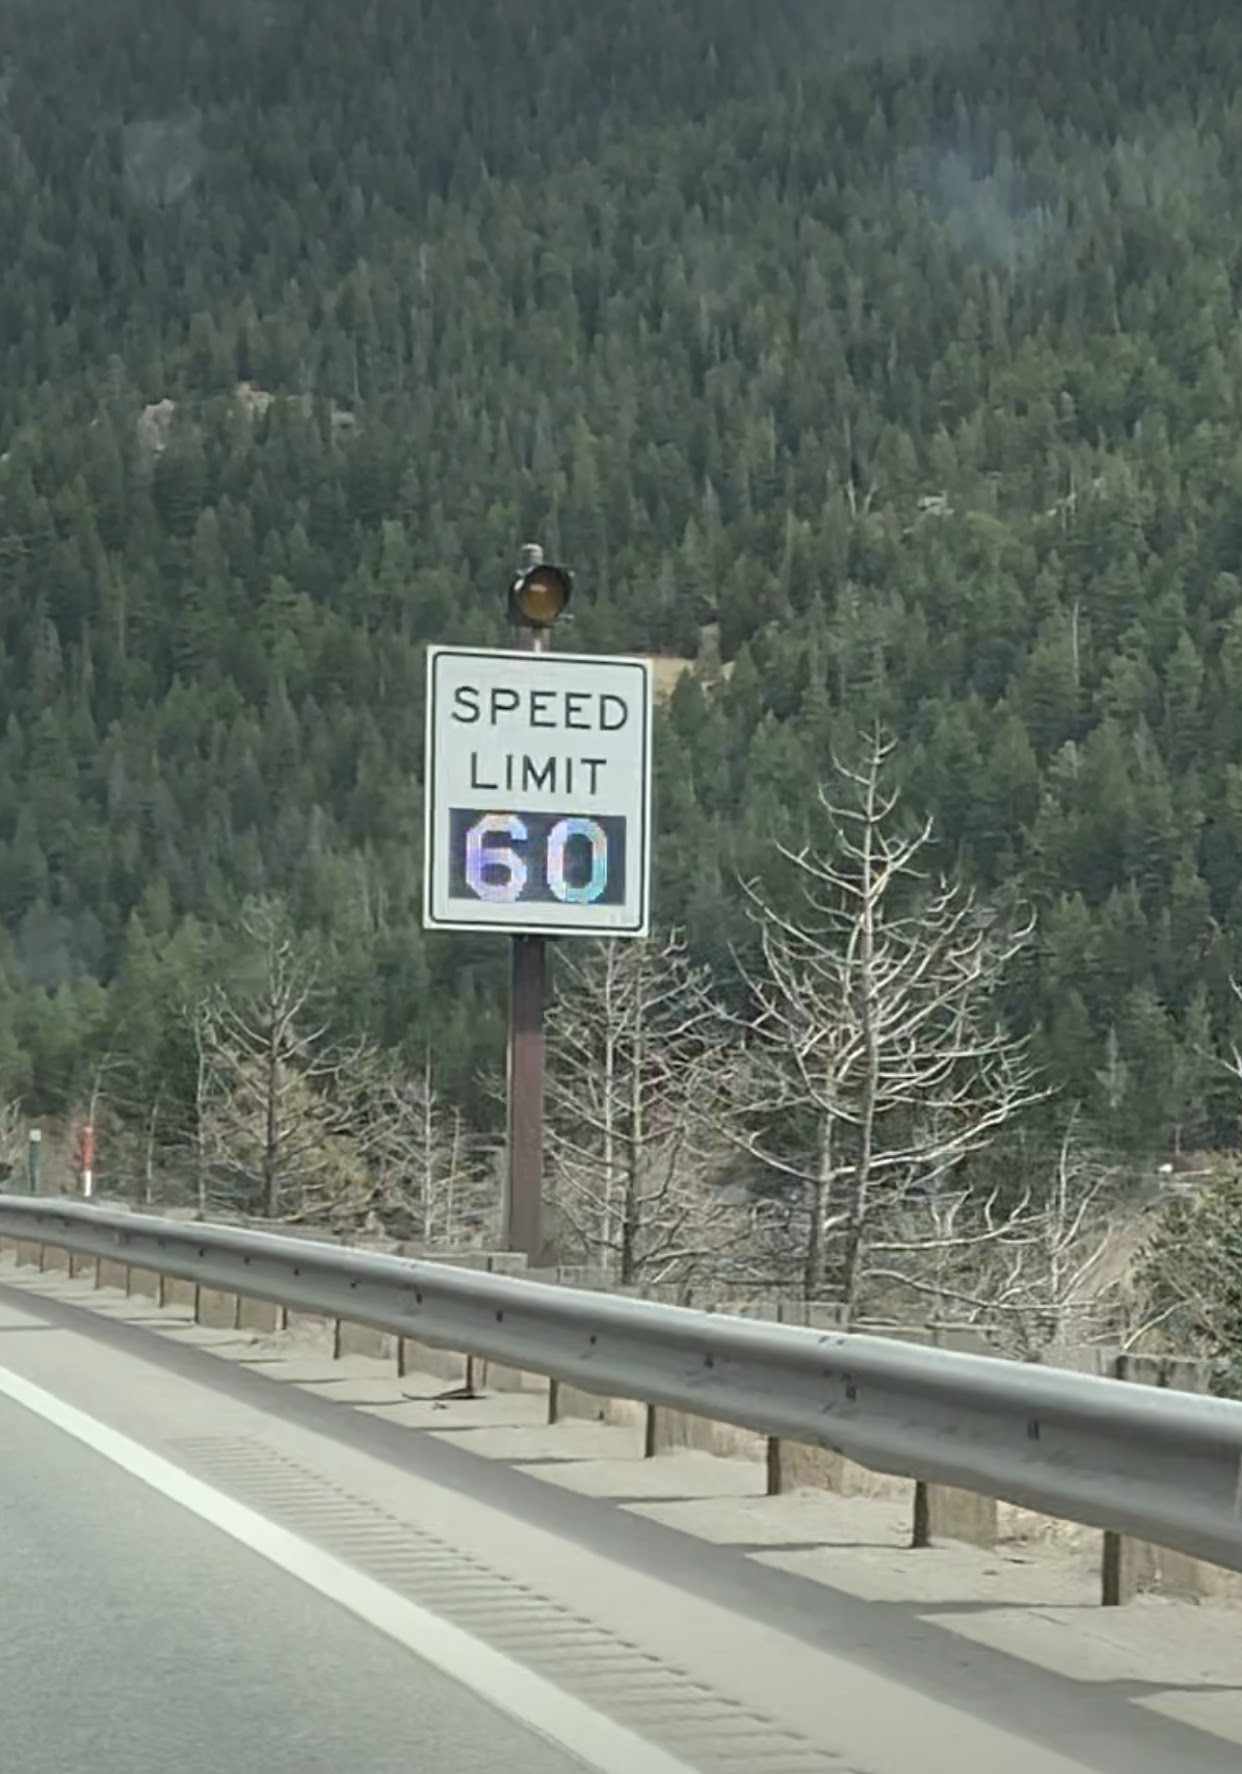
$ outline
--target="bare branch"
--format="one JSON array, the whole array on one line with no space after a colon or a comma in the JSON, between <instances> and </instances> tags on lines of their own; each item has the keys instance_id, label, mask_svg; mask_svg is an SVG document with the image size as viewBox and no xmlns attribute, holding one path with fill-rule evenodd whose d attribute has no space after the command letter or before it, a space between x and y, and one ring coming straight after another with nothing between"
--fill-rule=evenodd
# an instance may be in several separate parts
<instances>
[{"instance_id":1,"label":"bare branch","mask_svg":"<svg viewBox=\"0 0 1242 1774\"><path fill-rule=\"evenodd\" d=\"M856 766L834 761L844 798L819 793L833 836L829 850L779 850L798 880L800 903L793 911L776 906L757 883L745 884L748 909L759 930L762 964L744 971L751 1009L732 1127L734 1142L772 1175L803 1186L801 1284L808 1298L822 1293L831 1275L837 1297L853 1311L865 1279L868 1245L909 1193L942 1186L1006 1124L1043 1097L1026 1046L1003 1029L993 1007L1004 970L1033 934L1032 916L1005 920L960 886L931 877L923 862L933 835L930 821L908 832L899 821L899 796L884 781L894 742L876 733Z\"/></svg>"},{"instance_id":2,"label":"bare branch","mask_svg":"<svg viewBox=\"0 0 1242 1774\"><path fill-rule=\"evenodd\" d=\"M1160 1330L1172 1335L1180 1353L1203 1356L1232 1370L1235 1391L1242 1382L1242 1205L1242 1175L1235 1159L1190 1185L1182 1184L1149 1210L1149 1231L1139 1260L1137 1314L1128 1342L1131 1347Z\"/></svg>"},{"instance_id":3,"label":"bare branch","mask_svg":"<svg viewBox=\"0 0 1242 1774\"><path fill-rule=\"evenodd\" d=\"M722 1276L744 1234L745 1216L723 1195L718 1176L732 1154L720 1130L739 1051L735 1033L715 1002L707 973L690 963L678 933L644 941L573 945L559 956L559 985L549 1019L548 1136L550 1206L562 1249L624 1285L665 1286Z\"/></svg>"}]
</instances>

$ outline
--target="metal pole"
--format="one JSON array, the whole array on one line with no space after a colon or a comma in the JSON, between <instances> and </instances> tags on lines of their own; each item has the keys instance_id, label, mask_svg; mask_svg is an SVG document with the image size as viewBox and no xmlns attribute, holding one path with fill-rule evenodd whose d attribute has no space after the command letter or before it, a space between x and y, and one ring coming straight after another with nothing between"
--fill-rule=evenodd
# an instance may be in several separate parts
<instances>
[{"instance_id":1,"label":"metal pole","mask_svg":"<svg viewBox=\"0 0 1242 1774\"><path fill-rule=\"evenodd\" d=\"M28 1192L33 1195L40 1193L40 1167L42 1144L41 1129L35 1128L30 1130L28 1143L27 1174Z\"/></svg>"},{"instance_id":2,"label":"metal pole","mask_svg":"<svg viewBox=\"0 0 1242 1774\"><path fill-rule=\"evenodd\" d=\"M545 1048L544 1020L547 989L547 949L544 937L519 935L512 938L508 1073L508 1135L503 1237L506 1250L523 1253L532 1265L539 1262L542 1245L541 1217L544 1137ZM549 650L549 631L520 625L515 632L516 647L522 651L538 652ZM542 548L529 544L523 549L521 565L523 571L542 562Z\"/></svg>"}]
</instances>

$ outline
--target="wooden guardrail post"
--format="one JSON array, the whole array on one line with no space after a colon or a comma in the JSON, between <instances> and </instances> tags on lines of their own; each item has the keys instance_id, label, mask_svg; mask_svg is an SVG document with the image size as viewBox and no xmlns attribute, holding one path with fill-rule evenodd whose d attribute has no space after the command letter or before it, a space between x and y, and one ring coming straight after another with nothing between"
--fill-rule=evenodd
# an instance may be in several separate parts
<instances>
[{"instance_id":1,"label":"wooden guardrail post","mask_svg":"<svg viewBox=\"0 0 1242 1774\"><path fill-rule=\"evenodd\" d=\"M937 1538L953 1540L987 1549L995 1547L998 1535L998 1507L995 1499L965 1489L916 1479L912 1502L911 1549L929 1549ZM957 1346L957 1338L943 1326L935 1323L929 1327L929 1344L936 1348Z\"/></svg>"},{"instance_id":2,"label":"wooden guardrail post","mask_svg":"<svg viewBox=\"0 0 1242 1774\"><path fill-rule=\"evenodd\" d=\"M1131 1599L1134 1591L1132 1561L1127 1555L1127 1543L1119 1532L1104 1530L1102 1537L1101 1564L1101 1605L1105 1607L1120 1606ZM1119 1352L1110 1363L1111 1377L1121 1381L1128 1378L1128 1359L1125 1352Z\"/></svg>"},{"instance_id":3,"label":"wooden guardrail post","mask_svg":"<svg viewBox=\"0 0 1242 1774\"><path fill-rule=\"evenodd\" d=\"M1190 1555L1112 1531L1102 1534L1101 1559L1101 1606L1109 1607L1126 1605L1144 1588L1185 1599L1198 1599L1212 1590L1211 1568ZM1113 1379L1164 1389L1184 1390L1192 1395L1206 1388L1206 1369L1201 1364L1172 1357L1152 1357L1121 1351L1109 1358L1106 1374Z\"/></svg>"},{"instance_id":4,"label":"wooden guardrail post","mask_svg":"<svg viewBox=\"0 0 1242 1774\"><path fill-rule=\"evenodd\" d=\"M929 1549L932 1544L932 1529L929 1487L925 1481L915 1480L913 1498L911 1548L920 1550Z\"/></svg>"}]
</instances>

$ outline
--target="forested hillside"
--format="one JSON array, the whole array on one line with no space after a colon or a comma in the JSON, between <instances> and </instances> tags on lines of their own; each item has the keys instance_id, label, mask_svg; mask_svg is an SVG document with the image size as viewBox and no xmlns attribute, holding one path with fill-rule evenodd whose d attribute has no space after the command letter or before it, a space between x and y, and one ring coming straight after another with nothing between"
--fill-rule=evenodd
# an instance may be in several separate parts
<instances>
[{"instance_id":1,"label":"forested hillside","mask_svg":"<svg viewBox=\"0 0 1242 1774\"><path fill-rule=\"evenodd\" d=\"M184 1013L249 895L275 892L322 942L336 1028L436 1058L441 1090L477 1117L502 1032L505 949L500 939L426 938L419 925L423 647L429 640L503 642L503 592L518 545L534 536L579 575L566 647L641 651L689 661L659 719L657 916L725 977L732 945L753 942L736 881L766 869L772 836L813 836L815 785L877 719L895 733L910 808L934 815L941 862L987 893L1017 884L1037 906L1040 932L1009 1005L1065 1101L1081 1100L1109 1140L1145 1155L1235 1138L1239 1098L1211 1062L1242 1030L1230 977L1242 970L1242 36L1230 8L1204 0L1027 0L830 6L820 0L403 0L0 1L0 1073L36 1112L68 1109L121 1054L134 1107L190 1090Z\"/></svg>"}]
</instances>

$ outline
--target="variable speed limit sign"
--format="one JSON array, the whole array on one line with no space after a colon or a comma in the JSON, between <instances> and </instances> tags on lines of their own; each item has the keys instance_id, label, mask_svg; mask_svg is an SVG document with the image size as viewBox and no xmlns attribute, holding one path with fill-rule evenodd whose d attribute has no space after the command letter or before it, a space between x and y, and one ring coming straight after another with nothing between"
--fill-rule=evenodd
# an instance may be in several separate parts
<instances>
[{"instance_id":1,"label":"variable speed limit sign","mask_svg":"<svg viewBox=\"0 0 1242 1774\"><path fill-rule=\"evenodd\" d=\"M646 660L447 647L429 648L424 886L424 924L434 930L492 929L526 934L643 936L649 925L652 670Z\"/></svg>"}]
</instances>

